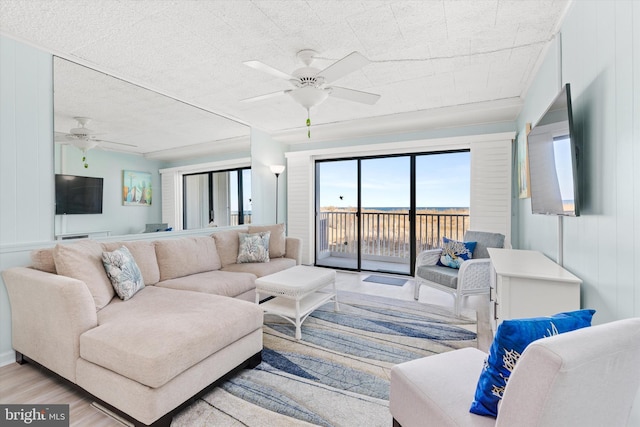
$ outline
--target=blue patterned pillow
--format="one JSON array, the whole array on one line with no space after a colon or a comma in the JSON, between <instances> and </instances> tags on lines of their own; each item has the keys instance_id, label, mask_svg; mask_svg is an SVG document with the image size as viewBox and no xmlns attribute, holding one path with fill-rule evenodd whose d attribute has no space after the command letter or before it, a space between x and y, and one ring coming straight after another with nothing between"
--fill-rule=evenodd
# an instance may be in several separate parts
<instances>
[{"instance_id":1,"label":"blue patterned pillow","mask_svg":"<svg viewBox=\"0 0 640 427\"><path fill-rule=\"evenodd\" d=\"M471 258L477 242L464 242L448 239L447 237L443 237L442 253L436 264L453 268L459 268L462 262Z\"/></svg>"},{"instance_id":2,"label":"blue patterned pillow","mask_svg":"<svg viewBox=\"0 0 640 427\"><path fill-rule=\"evenodd\" d=\"M269 249L270 231L265 232L251 233L238 233L239 237L239 250L237 258L237 263L248 263L267 262L270 260L269 255Z\"/></svg>"},{"instance_id":3,"label":"blue patterned pillow","mask_svg":"<svg viewBox=\"0 0 640 427\"><path fill-rule=\"evenodd\" d=\"M103 252L102 259L105 270L112 284L117 295L123 300L129 300L135 293L144 288L144 284L141 272L129 250L124 245L122 247L112 252Z\"/></svg>"},{"instance_id":4,"label":"blue patterned pillow","mask_svg":"<svg viewBox=\"0 0 640 427\"><path fill-rule=\"evenodd\" d=\"M481 415L497 417L499 400L501 400L510 375L522 353L529 344L538 339L590 326L594 310L579 310L571 312L560 313L550 317L543 317L505 320L499 325L482 372L478 381L474 400L471 405L470 412Z\"/></svg>"}]
</instances>

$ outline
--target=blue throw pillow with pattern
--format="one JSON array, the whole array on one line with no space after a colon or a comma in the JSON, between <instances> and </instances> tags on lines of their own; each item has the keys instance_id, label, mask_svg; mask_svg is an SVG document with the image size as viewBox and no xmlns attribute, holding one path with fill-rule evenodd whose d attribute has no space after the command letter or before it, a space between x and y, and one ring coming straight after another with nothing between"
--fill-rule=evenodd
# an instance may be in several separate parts
<instances>
[{"instance_id":1,"label":"blue throw pillow with pattern","mask_svg":"<svg viewBox=\"0 0 640 427\"><path fill-rule=\"evenodd\" d=\"M437 262L437 265L455 268L459 268L463 261L470 259L476 246L477 242L465 242L448 239L447 237L443 237L442 253Z\"/></svg>"},{"instance_id":2,"label":"blue throw pillow with pattern","mask_svg":"<svg viewBox=\"0 0 640 427\"><path fill-rule=\"evenodd\" d=\"M594 310L580 310L576 311L560 313L549 317L543 317L505 320L500 324L497 330L482 372L478 381L474 400L471 405L470 412L481 415L497 417L499 400L501 400L510 375L522 353L529 344L538 339L590 326Z\"/></svg>"}]
</instances>

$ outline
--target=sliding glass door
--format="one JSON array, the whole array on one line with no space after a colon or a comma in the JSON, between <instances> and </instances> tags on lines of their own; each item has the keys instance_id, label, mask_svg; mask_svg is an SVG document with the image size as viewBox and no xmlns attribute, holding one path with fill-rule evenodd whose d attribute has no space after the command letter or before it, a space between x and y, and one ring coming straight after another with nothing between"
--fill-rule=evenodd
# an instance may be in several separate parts
<instances>
[{"instance_id":1,"label":"sliding glass door","mask_svg":"<svg viewBox=\"0 0 640 427\"><path fill-rule=\"evenodd\" d=\"M416 156L416 172L415 176L416 194L415 223L416 235L416 252L441 247L443 237L462 241L464 233L469 228L470 182L470 155L469 151L459 152L438 153Z\"/></svg>"},{"instance_id":2,"label":"sliding glass door","mask_svg":"<svg viewBox=\"0 0 640 427\"><path fill-rule=\"evenodd\" d=\"M249 168L225 171L207 172L183 176L183 229L196 229L211 226L225 226L251 223L251 172Z\"/></svg>"},{"instance_id":3,"label":"sliding glass door","mask_svg":"<svg viewBox=\"0 0 640 427\"><path fill-rule=\"evenodd\" d=\"M359 189L358 174L359 162L355 160L342 160L316 163L316 228L317 232L316 245L316 265L349 269L359 269L359 232L358 223Z\"/></svg>"},{"instance_id":4,"label":"sliding glass door","mask_svg":"<svg viewBox=\"0 0 640 427\"><path fill-rule=\"evenodd\" d=\"M360 221L361 237L360 241L361 251L361 270L409 274L409 241L410 223L409 219L410 203L410 156L405 156L361 159L361 181L360 190L361 196Z\"/></svg>"},{"instance_id":5,"label":"sliding glass door","mask_svg":"<svg viewBox=\"0 0 640 427\"><path fill-rule=\"evenodd\" d=\"M422 250L439 246L443 235L455 239L461 239L469 224L470 156L468 151L456 151L320 161L316 163L316 265L354 270L374 271L401 274L413 274L416 253Z\"/></svg>"}]
</instances>

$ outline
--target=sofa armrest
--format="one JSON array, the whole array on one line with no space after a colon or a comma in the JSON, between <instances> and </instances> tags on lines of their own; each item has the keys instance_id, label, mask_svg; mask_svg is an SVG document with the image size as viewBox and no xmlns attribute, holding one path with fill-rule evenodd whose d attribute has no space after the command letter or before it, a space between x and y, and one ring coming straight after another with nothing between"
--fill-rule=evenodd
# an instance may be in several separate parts
<instances>
[{"instance_id":1,"label":"sofa armrest","mask_svg":"<svg viewBox=\"0 0 640 427\"><path fill-rule=\"evenodd\" d=\"M440 257L442 252L442 248L433 249L427 250L420 252L416 258L416 267L426 265L435 265Z\"/></svg>"},{"instance_id":2,"label":"sofa armrest","mask_svg":"<svg viewBox=\"0 0 640 427\"><path fill-rule=\"evenodd\" d=\"M286 237L285 244L285 257L288 258L295 259L297 265L301 265L301 259L302 239L293 237Z\"/></svg>"},{"instance_id":3,"label":"sofa armrest","mask_svg":"<svg viewBox=\"0 0 640 427\"><path fill-rule=\"evenodd\" d=\"M12 344L14 349L55 372L75 383L76 362L79 357L79 338L81 334L97 325L97 315L94 301L85 283L79 280L24 267L15 267L1 272L7 289L11 307L12 325Z\"/></svg>"}]
</instances>

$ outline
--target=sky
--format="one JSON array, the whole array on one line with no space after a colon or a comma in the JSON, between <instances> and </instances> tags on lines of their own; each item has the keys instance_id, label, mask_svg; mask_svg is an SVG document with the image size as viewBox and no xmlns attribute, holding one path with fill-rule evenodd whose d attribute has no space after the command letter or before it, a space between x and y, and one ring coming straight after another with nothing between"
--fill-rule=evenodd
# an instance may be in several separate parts
<instances>
[{"instance_id":1,"label":"sky","mask_svg":"<svg viewBox=\"0 0 640 427\"><path fill-rule=\"evenodd\" d=\"M470 198L470 152L450 153L421 155L416 158L416 195L417 207L468 207ZM409 207L410 185L409 156L404 156L362 160L362 207ZM357 160L320 162L320 207L357 207Z\"/></svg>"}]
</instances>

